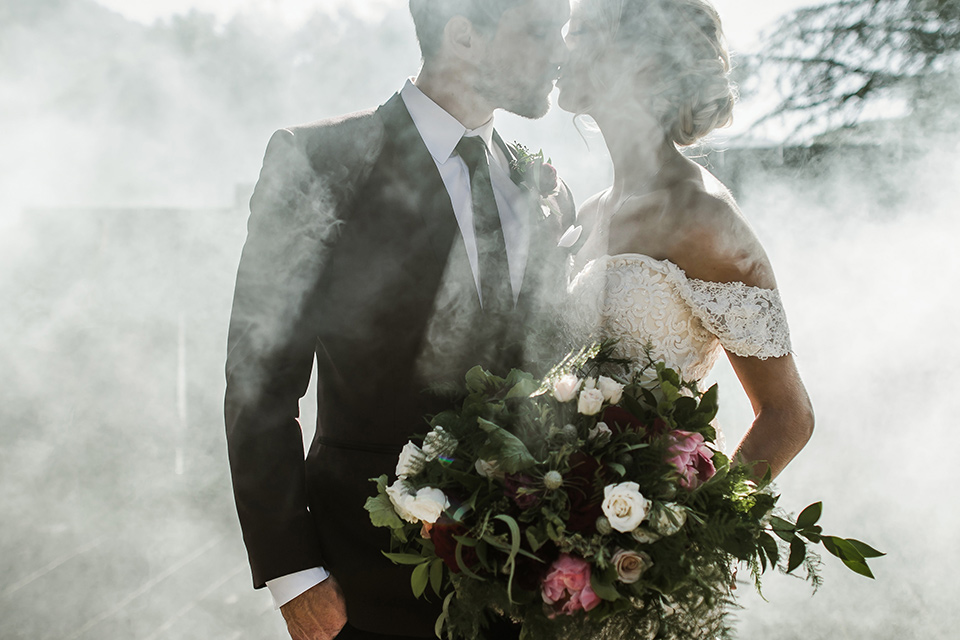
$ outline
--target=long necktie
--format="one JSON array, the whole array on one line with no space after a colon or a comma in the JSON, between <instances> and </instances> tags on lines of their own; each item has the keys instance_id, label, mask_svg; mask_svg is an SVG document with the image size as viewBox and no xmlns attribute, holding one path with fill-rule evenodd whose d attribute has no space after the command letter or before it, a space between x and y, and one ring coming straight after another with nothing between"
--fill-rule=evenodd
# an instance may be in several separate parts
<instances>
[{"instance_id":1,"label":"long necktie","mask_svg":"<svg viewBox=\"0 0 960 640\"><path fill-rule=\"evenodd\" d=\"M485 313L499 314L506 313L513 309L513 297L504 238L498 210L493 191L484 143L478 136L462 137L455 149L469 168L472 197L473 219L478 251L478 265L482 306Z\"/></svg>"}]
</instances>

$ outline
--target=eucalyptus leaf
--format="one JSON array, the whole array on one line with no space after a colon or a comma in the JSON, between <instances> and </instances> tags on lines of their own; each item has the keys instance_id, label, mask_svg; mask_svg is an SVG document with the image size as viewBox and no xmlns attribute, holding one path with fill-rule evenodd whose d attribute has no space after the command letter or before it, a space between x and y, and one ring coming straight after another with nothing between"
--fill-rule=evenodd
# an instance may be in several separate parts
<instances>
[{"instance_id":1,"label":"eucalyptus leaf","mask_svg":"<svg viewBox=\"0 0 960 640\"><path fill-rule=\"evenodd\" d=\"M854 539L846 539L846 541L858 551L864 559L881 557L886 555L885 553L881 552L858 540Z\"/></svg>"},{"instance_id":2,"label":"eucalyptus leaf","mask_svg":"<svg viewBox=\"0 0 960 640\"><path fill-rule=\"evenodd\" d=\"M514 435L496 424L483 418L478 418L478 425L488 436L488 441L479 452L480 458L491 459L496 459L499 469L505 473L516 473L536 465L536 461L522 441Z\"/></svg>"},{"instance_id":3,"label":"eucalyptus leaf","mask_svg":"<svg viewBox=\"0 0 960 640\"><path fill-rule=\"evenodd\" d=\"M393 529L399 529L403 527L404 523L399 517L393 507L392 503L386 494L382 493L374 497L368 497L363 507L369 512L370 519L372 524L377 527L389 527Z\"/></svg>"},{"instance_id":4,"label":"eucalyptus leaf","mask_svg":"<svg viewBox=\"0 0 960 640\"><path fill-rule=\"evenodd\" d=\"M411 586L414 596L419 599L425 591L429 580L429 563L424 563L416 566L411 575Z\"/></svg>"},{"instance_id":5,"label":"eucalyptus leaf","mask_svg":"<svg viewBox=\"0 0 960 640\"><path fill-rule=\"evenodd\" d=\"M515 384L508 392L506 396L507 399L526 398L530 396L538 390L538 384L531 378L524 378Z\"/></svg>"},{"instance_id":6,"label":"eucalyptus leaf","mask_svg":"<svg viewBox=\"0 0 960 640\"><path fill-rule=\"evenodd\" d=\"M865 561L859 560L844 559L843 561L845 565L856 573L872 579L876 579L875 578Z\"/></svg>"},{"instance_id":7,"label":"eucalyptus leaf","mask_svg":"<svg viewBox=\"0 0 960 640\"><path fill-rule=\"evenodd\" d=\"M383 551L384 556L396 564L407 565L418 565L427 562L427 558L420 555L399 553L391 553Z\"/></svg>"},{"instance_id":8,"label":"eucalyptus leaf","mask_svg":"<svg viewBox=\"0 0 960 640\"><path fill-rule=\"evenodd\" d=\"M760 555L762 560L764 554L770 559L771 566L775 567L779 560L779 548L774 538L768 533L762 533L759 538L761 549L764 553Z\"/></svg>"},{"instance_id":9,"label":"eucalyptus leaf","mask_svg":"<svg viewBox=\"0 0 960 640\"><path fill-rule=\"evenodd\" d=\"M626 475L626 467L620 463L612 462L607 463L607 467L617 474L622 477Z\"/></svg>"},{"instance_id":10,"label":"eucalyptus leaf","mask_svg":"<svg viewBox=\"0 0 960 640\"><path fill-rule=\"evenodd\" d=\"M833 536L822 536L821 542L828 552L842 560L844 557L835 542L838 539Z\"/></svg>"},{"instance_id":11,"label":"eucalyptus leaf","mask_svg":"<svg viewBox=\"0 0 960 640\"><path fill-rule=\"evenodd\" d=\"M840 538L835 538L834 543L840 551L844 560L851 560L857 562L864 562L865 559L858 549L847 540Z\"/></svg>"},{"instance_id":12,"label":"eucalyptus leaf","mask_svg":"<svg viewBox=\"0 0 960 640\"><path fill-rule=\"evenodd\" d=\"M526 530L526 534L527 542L533 552L535 553L541 548L542 544L537 538L534 529L531 527Z\"/></svg>"},{"instance_id":13,"label":"eucalyptus leaf","mask_svg":"<svg viewBox=\"0 0 960 640\"><path fill-rule=\"evenodd\" d=\"M430 586L436 595L441 595L441 590L443 578L444 563L441 559L437 558L430 565Z\"/></svg>"},{"instance_id":14,"label":"eucalyptus leaf","mask_svg":"<svg viewBox=\"0 0 960 640\"><path fill-rule=\"evenodd\" d=\"M798 529L806 529L815 525L820 519L822 512L822 502L817 502L810 505L803 510L797 518L796 525Z\"/></svg>"},{"instance_id":15,"label":"eucalyptus leaf","mask_svg":"<svg viewBox=\"0 0 960 640\"><path fill-rule=\"evenodd\" d=\"M593 573L591 576L591 586L596 595L602 599L608 601L615 601L619 599L621 595L614 585L601 579L600 575Z\"/></svg>"},{"instance_id":16,"label":"eucalyptus leaf","mask_svg":"<svg viewBox=\"0 0 960 640\"><path fill-rule=\"evenodd\" d=\"M713 384L701 397L698 409L698 413L704 414L708 418L708 422L713 420L718 410L718 397L719 393L717 384Z\"/></svg>"},{"instance_id":17,"label":"eucalyptus leaf","mask_svg":"<svg viewBox=\"0 0 960 640\"><path fill-rule=\"evenodd\" d=\"M787 573L790 573L803 564L806 554L806 545L799 537L795 537L790 544L790 553L787 570Z\"/></svg>"}]
</instances>

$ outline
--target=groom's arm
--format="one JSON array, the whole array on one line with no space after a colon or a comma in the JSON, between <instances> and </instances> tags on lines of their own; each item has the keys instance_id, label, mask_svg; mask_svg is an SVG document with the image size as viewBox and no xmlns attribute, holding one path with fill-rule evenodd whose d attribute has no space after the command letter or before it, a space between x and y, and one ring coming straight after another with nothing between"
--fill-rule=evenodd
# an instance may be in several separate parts
<instances>
[{"instance_id":1,"label":"groom's arm","mask_svg":"<svg viewBox=\"0 0 960 640\"><path fill-rule=\"evenodd\" d=\"M225 407L227 443L237 508L256 588L264 587L266 581L324 565L314 521L308 512L302 434L298 419L300 398L305 394L311 374L315 343L314 296L321 258L317 239L323 232L316 206L317 202L329 203L322 186L289 130L276 133L267 148L264 164L251 204L248 235L239 266L228 340Z\"/></svg>"}]
</instances>

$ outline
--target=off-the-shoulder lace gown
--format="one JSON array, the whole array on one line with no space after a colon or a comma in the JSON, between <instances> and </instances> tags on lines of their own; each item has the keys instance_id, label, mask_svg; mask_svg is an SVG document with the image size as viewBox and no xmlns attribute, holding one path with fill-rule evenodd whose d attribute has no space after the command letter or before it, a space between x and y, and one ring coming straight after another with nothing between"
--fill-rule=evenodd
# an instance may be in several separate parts
<instances>
[{"instance_id":1,"label":"off-the-shoulder lace gown","mask_svg":"<svg viewBox=\"0 0 960 640\"><path fill-rule=\"evenodd\" d=\"M614 354L642 366L648 362L647 354L676 370L685 380L701 382L713 367L723 348L737 355L764 359L786 355L792 351L788 328L778 290L749 286L741 282L720 283L688 278L683 270L674 263L640 254L604 255L585 264L568 285L564 324L572 347L593 339L612 338L618 339ZM675 639L714 638L721 610L713 609L699 614L699 619L684 621L686 630ZM651 629L649 635L634 629L637 638L667 637Z\"/></svg>"},{"instance_id":2,"label":"off-the-shoulder lace gown","mask_svg":"<svg viewBox=\"0 0 960 640\"><path fill-rule=\"evenodd\" d=\"M640 254L604 255L587 263L569 284L565 324L570 338L581 342L591 337L618 339L615 355L644 364L648 345L654 359L663 361L687 380L701 380L711 371L723 347L736 355L765 359L786 355L791 349L788 327L778 291L750 286L741 282L719 283L690 278L674 263Z\"/></svg>"}]
</instances>

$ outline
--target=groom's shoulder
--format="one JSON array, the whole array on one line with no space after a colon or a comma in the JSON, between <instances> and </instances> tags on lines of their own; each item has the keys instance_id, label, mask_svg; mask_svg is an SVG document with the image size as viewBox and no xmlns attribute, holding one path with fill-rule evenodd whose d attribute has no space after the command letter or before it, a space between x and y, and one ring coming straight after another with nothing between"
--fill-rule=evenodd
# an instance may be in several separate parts
<instances>
[{"instance_id":1,"label":"groom's shoulder","mask_svg":"<svg viewBox=\"0 0 960 640\"><path fill-rule=\"evenodd\" d=\"M382 119L376 109L368 109L290 127L284 130L298 148L315 164L323 164L324 159L336 159L338 163L349 164L357 163L375 158L381 148L384 135L384 127Z\"/></svg>"}]
</instances>

